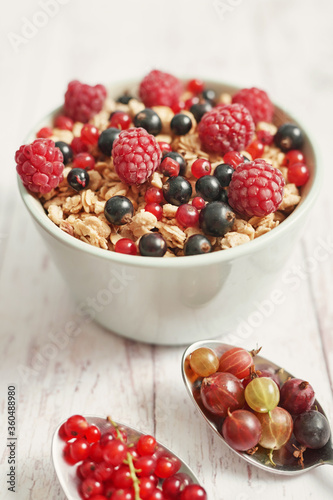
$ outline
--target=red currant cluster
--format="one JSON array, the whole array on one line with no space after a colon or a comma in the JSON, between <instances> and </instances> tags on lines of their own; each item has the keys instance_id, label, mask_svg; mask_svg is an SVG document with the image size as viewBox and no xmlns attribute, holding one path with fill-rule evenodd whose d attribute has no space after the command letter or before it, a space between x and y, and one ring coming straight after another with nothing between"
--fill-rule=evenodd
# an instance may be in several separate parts
<instances>
[{"instance_id":1,"label":"red currant cluster","mask_svg":"<svg viewBox=\"0 0 333 500\"><path fill-rule=\"evenodd\" d=\"M269 458L273 466L273 451L280 449L293 439L295 443L294 450L299 446L303 452L305 448L318 449L324 447L330 436L330 429L327 418L314 407L315 393L310 384L299 379L291 378L282 383L282 378L272 368L259 365L260 369L256 371L253 359L259 351L248 352L244 349L236 347L219 354L208 348L203 347L196 350L186 359L186 375L194 385L194 397L201 402L209 418L216 423L226 442L236 451L245 451L251 454L256 453L258 445L269 450ZM221 426L221 416L224 420Z\"/></svg>"},{"instance_id":2,"label":"red currant cluster","mask_svg":"<svg viewBox=\"0 0 333 500\"><path fill-rule=\"evenodd\" d=\"M78 491L82 499L99 500L208 500L204 489L199 484L194 484L188 475L179 471L181 464L180 460L169 452L156 442L155 438L149 435L142 435L134 442L122 428L108 418L110 426L103 434L97 426L89 423L83 416L73 415L59 428L59 437L66 442L63 453L65 461L72 466L77 465Z\"/></svg>"}]
</instances>

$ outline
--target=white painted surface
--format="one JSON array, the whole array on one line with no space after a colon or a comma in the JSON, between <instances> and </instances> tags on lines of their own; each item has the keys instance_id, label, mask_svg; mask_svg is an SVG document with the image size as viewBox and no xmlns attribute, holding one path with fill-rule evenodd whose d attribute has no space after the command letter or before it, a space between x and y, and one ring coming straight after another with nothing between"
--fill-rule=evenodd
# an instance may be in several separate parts
<instances>
[{"instance_id":1,"label":"white painted surface","mask_svg":"<svg viewBox=\"0 0 333 500\"><path fill-rule=\"evenodd\" d=\"M16 52L8 40L8 32L20 34L25 18L32 20L41 8L38 1L18 1L6 5L5 15L1 16L1 133L0 234L1 415L5 414L6 384L15 383L18 388L18 482L16 495L7 492L3 481L0 497L38 500L63 498L55 477L50 458L50 445L53 430L61 420L74 413L112 414L115 419L152 433L189 463L207 489L210 500L254 500L262 496L274 500L331 499L333 484L331 469L327 466L293 479L269 475L248 466L223 447L195 413L181 381L180 364L182 348L154 347L130 342L115 336L93 323L83 325L75 338L65 341L61 335L67 323L75 317L75 307L64 282L56 270L19 197L15 177L13 155L32 124L61 102L67 81L75 77L92 83L113 81L140 76L155 66L177 73L229 81L242 86L256 85L267 90L273 99L283 104L304 122L317 142L326 170L326 182L300 243L292 254L276 286L282 290L286 300L252 332L245 333L244 348L263 344L263 354L300 377L309 379L332 422L333 338L332 245L313 262L319 247L333 241L331 118L333 112L332 87L333 81L331 20L333 7L330 1L279 0L225 1L191 0L140 0L106 1L64 0L55 16ZM1 468L7 473L5 419L1 426ZM231 7L224 15L213 6L218 4ZM36 370L22 378L22 366ZM240 303L239 318L245 320ZM49 362L44 360L50 353L54 356Z\"/></svg>"}]
</instances>

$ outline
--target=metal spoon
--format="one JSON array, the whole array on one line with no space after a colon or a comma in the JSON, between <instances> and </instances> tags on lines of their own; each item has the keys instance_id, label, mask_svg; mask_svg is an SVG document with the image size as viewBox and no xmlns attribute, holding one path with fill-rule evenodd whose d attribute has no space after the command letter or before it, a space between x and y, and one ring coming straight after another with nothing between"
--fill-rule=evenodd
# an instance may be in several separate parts
<instances>
[{"instance_id":1,"label":"metal spoon","mask_svg":"<svg viewBox=\"0 0 333 500\"><path fill-rule=\"evenodd\" d=\"M219 358L224 352L236 346L225 344L218 341L212 341L209 340L197 342L189 346L185 351L182 358L182 373L184 382L190 397L198 411L211 428L213 429L226 446L243 459L255 466L273 473L288 475L294 475L299 474L314 468L320 465L328 464L333 465L333 445L331 436L328 442L323 448L316 450L307 449L304 453L304 459L303 466L293 454L296 450L292 445L292 441L279 450L274 451L274 457L275 467L270 461L268 456L269 450L263 448L259 446L258 450L252 455L243 452L239 452L230 447L225 441L221 433L223 419L212 415L202 404L200 398L200 377L195 380L194 374L189 365L189 355L198 348L203 347L212 349ZM284 383L288 378L293 376L282 368L262 357L257 355L255 358L255 366L256 370L270 370L278 376L280 383ZM322 414L326 416L317 399L314 403ZM293 444L297 445L296 440Z\"/></svg>"},{"instance_id":2,"label":"metal spoon","mask_svg":"<svg viewBox=\"0 0 333 500\"><path fill-rule=\"evenodd\" d=\"M65 443L59 436L59 430L64 421L55 430L52 442L52 457L54 468L63 491L68 500L82 500L78 493L78 479L76 473L76 466L71 466L66 463L63 457L63 451ZM113 426L106 418L95 416L85 416L85 417L89 424L94 424L99 427L102 435ZM199 484L198 480L191 469L176 455L169 449L158 442L158 445L168 453L178 458L182 464L179 472L186 473L194 483ZM143 434L134 428L115 422L120 429L125 431L127 435L127 443L131 443L136 442L139 437Z\"/></svg>"}]
</instances>

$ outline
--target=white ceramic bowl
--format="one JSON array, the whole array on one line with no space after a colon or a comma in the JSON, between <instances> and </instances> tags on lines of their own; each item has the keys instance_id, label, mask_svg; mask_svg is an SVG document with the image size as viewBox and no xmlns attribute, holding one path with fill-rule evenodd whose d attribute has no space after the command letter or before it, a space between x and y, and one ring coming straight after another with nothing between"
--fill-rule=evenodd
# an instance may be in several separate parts
<instances>
[{"instance_id":1,"label":"white ceramic bowl","mask_svg":"<svg viewBox=\"0 0 333 500\"><path fill-rule=\"evenodd\" d=\"M100 249L78 240L62 231L47 217L40 202L26 190L19 180L20 193L24 202L47 246L49 252L68 285L78 304L77 309L78 321L88 322L94 320L107 329L122 336L147 343L171 345L184 344L215 337L235 329L240 317L244 319L256 308L255 304L267 297L290 254L292 248L299 237L313 203L319 192L321 176L320 167L317 163L314 149L303 127L299 124L305 133L306 141L304 150L311 173L311 177L304 189L302 201L293 213L275 229L246 244L232 249L205 255L174 258L157 258L125 255ZM116 97L126 89L134 87L134 81L110 86L110 95ZM207 82L207 86L219 92L224 91L234 93L238 88L215 82ZM40 126L50 124L53 116L60 110L56 110L39 123L27 138L26 143L31 142ZM298 122L280 108L276 107L276 119L277 125L287 120Z\"/></svg>"}]
</instances>

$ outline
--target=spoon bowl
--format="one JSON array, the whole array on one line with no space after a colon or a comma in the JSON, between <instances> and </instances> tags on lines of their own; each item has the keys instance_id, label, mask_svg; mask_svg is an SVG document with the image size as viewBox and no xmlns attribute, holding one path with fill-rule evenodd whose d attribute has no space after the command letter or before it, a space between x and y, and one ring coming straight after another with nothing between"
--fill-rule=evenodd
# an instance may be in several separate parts
<instances>
[{"instance_id":1,"label":"spoon bowl","mask_svg":"<svg viewBox=\"0 0 333 500\"><path fill-rule=\"evenodd\" d=\"M55 430L52 442L52 458L55 471L63 491L68 500L81 500L78 490L79 481L76 472L76 466L71 466L66 463L63 457L63 451L65 443L59 436L59 429L65 421L60 423L56 430ZM108 430L114 426L105 418L97 416L90 416L84 415L88 423L96 425L100 430L102 435ZM114 423L121 429L125 431L127 436L127 443L130 444L136 442L140 436L144 434L136 429L117 422ZM158 442L158 444L165 452L178 458L182 464L180 469L178 472L186 473L191 479L194 484L200 484L193 472L181 459L165 446Z\"/></svg>"},{"instance_id":2,"label":"spoon bowl","mask_svg":"<svg viewBox=\"0 0 333 500\"><path fill-rule=\"evenodd\" d=\"M279 450L274 451L274 458L275 466L270 462L268 454L270 451L259 446L257 451L252 455L245 452L236 451L227 444L221 433L223 418L215 416L207 410L201 402L200 393L200 388L202 377L196 376L189 366L189 357L192 352L199 348L203 347L212 349L219 359L223 353L235 347L234 346L215 341L206 340L194 343L187 348L184 353L182 359L182 376L189 395L192 401L199 412L206 422L226 445L241 458L253 465L272 473L288 475L294 475L302 473L312 469L320 465L328 464L333 465L333 450L332 435L324 447L316 450L308 449L304 452L304 461L302 466L292 453L295 451L293 444L297 445L296 440L289 442ZM274 363L256 354L255 361L255 366L256 370L269 370L279 378L280 384L282 384L290 377L294 378L294 376ZM314 404L321 413L326 416L319 402L315 400Z\"/></svg>"}]
</instances>

